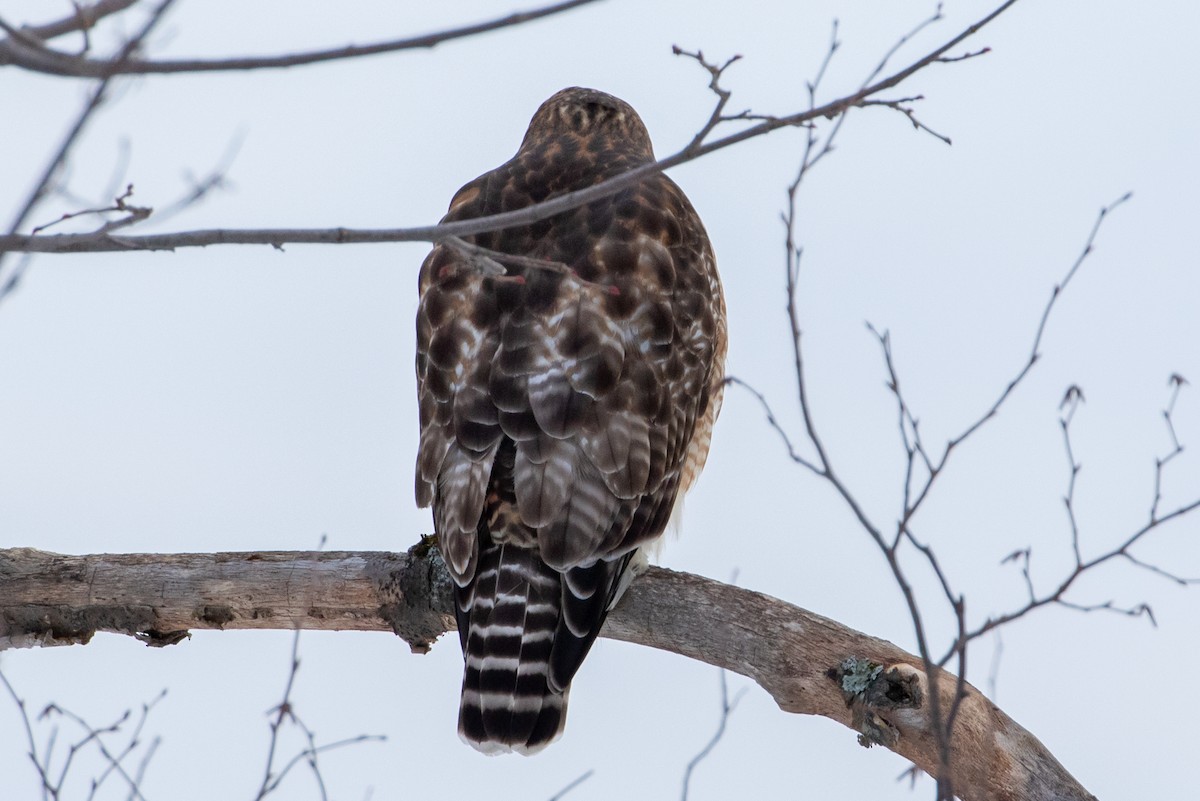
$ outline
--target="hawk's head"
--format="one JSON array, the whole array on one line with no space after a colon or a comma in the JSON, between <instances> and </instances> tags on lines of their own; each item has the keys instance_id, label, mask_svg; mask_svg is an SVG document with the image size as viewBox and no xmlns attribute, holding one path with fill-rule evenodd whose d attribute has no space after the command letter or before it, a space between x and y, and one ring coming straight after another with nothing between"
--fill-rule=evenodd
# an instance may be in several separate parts
<instances>
[{"instance_id":1,"label":"hawk's head","mask_svg":"<svg viewBox=\"0 0 1200 801\"><path fill-rule=\"evenodd\" d=\"M572 136L587 140L602 140L596 142L597 148L616 145L622 150L632 151L648 160L654 159L650 138L646 128L636 111L627 103L614 96L594 89L571 87L558 91L542 104L533 117L521 146L522 151L551 139Z\"/></svg>"}]
</instances>

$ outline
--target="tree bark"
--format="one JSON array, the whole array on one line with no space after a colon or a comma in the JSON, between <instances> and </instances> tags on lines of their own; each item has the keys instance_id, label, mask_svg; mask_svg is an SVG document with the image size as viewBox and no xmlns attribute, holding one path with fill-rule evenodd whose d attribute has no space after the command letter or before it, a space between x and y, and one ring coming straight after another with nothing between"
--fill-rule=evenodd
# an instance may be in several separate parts
<instances>
[{"instance_id":1,"label":"tree bark","mask_svg":"<svg viewBox=\"0 0 1200 801\"><path fill-rule=\"evenodd\" d=\"M382 552L258 552L202 554L141 554L66 556L30 549L0 550L0 648L87 643L97 630L132 635L155 647L179 643L191 629L257 629L392 630L420 652L455 625L450 580L437 552L425 542L402 554ZM608 620L602 636L660 648L739 673L759 683L786 712L826 716L856 731L862 745L882 744L930 773L936 772L939 759L928 702L930 683L918 658L893 645L768 596L693 575L653 567L634 583ZM1036 738L966 683L954 728L950 763L952 790L965 801L1094 801ZM951 708L958 682L952 674L939 670L933 683L944 711Z\"/></svg>"}]
</instances>

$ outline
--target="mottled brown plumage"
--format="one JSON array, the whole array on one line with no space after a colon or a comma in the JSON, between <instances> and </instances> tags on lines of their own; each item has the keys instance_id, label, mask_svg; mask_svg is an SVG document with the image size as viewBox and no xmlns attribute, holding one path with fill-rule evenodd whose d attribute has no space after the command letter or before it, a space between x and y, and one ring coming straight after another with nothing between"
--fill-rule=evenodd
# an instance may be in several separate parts
<instances>
[{"instance_id":1,"label":"mottled brown plumage","mask_svg":"<svg viewBox=\"0 0 1200 801\"><path fill-rule=\"evenodd\" d=\"M484 752L535 752L561 733L569 684L601 627L636 549L661 536L676 501L702 468L720 402L725 348L724 304L711 246L700 219L681 190L666 176L656 175L603 199L534 224L477 235L470 241L494 251L555 262L570 270L508 265L499 277L447 244L436 245L421 267L417 365L421 433L415 491L420 506L432 505L440 546L456 586L459 631L466 661L459 729L463 738ZM648 132L629 104L596 90L570 88L554 95L537 110L515 158L467 184L454 197L444 221L464 220L521 208L607 179L654 159Z\"/></svg>"}]
</instances>

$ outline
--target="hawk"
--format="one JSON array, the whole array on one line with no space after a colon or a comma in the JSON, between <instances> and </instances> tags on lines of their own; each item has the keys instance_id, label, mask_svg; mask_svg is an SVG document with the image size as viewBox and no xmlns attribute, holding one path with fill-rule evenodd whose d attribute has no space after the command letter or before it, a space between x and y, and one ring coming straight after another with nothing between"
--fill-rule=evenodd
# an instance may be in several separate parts
<instances>
[{"instance_id":1,"label":"hawk","mask_svg":"<svg viewBox=\"0 0 1200 801\"><path fill-rule=\"evenodd\" d=\"M726 334L724 301L711 244L698 215L678 185L657 173L613 195L539 222L468 237L469 243L492 252L487 260L457 244L437 243L420 268L416 366L421 430L415 481L418 505L432 507L437 540L456 589L456 616L465 665L458 729L462 739L484 753L534 753L559 737L564 724L569 685L614 604L632 578L634 554L662 535L675 504L703 468L722 395ZM443 221L465 220L519 209L589 186L654 160L649 134L634 108L613 96L585 88L568 88L551 96L535 113L516 156L458 190Z\"/></svg>"}]
</instances>

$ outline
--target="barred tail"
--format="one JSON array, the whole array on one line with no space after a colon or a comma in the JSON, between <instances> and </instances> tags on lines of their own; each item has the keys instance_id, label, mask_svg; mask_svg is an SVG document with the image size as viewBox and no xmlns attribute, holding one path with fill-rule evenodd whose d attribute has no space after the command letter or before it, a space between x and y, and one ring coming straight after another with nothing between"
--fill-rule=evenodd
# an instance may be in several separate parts
<instances>
[{"instance_id":1,"label":"barred tail","mask_svg":"<svg viewBox=\"0 0 1200 801\"><path fill-rule=\"evenodd\" d=\"M456 605L465 664L458 730L463 740L484 753L535 753L560 737L565 723L569 684L602 625L614 588L627 560L572 569L563 574L543 563L535 549L511 544L482 544L475 580L457 592Z\"/></svg>"}]
</instances>

